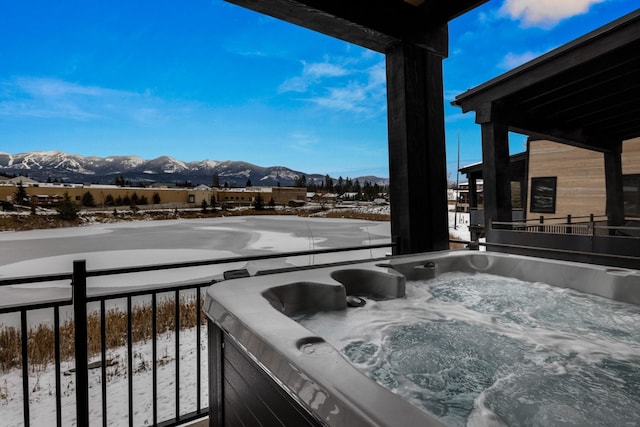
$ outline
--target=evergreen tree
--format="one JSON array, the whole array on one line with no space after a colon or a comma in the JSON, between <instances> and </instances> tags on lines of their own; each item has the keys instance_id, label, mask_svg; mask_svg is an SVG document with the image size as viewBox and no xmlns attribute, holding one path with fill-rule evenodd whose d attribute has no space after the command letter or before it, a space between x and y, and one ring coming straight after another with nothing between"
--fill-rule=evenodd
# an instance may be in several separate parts
<instances>
[{"instance_id":1,"label":"evergreen tree","mask_svg":"<svg viewBox=\"0 0 640 427\"><path fill-rule=\"evenodd\" d=\"M201 209L203 213L206 213L207 211L207 207L208 205L206 200L204 198L201 203Z\"/></svg>"},{"instance_id":2,"label":"evergreen tree","mask_svg":"<svg viewBox=\"0 0 640 427\"><path fill-rule=\"evenodd\" d=\"M213 175L212 182L212 187L217 188L221 187L220 186L220 182L218 173L216 173Z\"/></svg>"},{"instance_id":3,"label":"evergreen tree","mask_svg":"<svg viewBox=\"0 0 640 427\"><path fill-rule=\"evenodd\" d=\"M345 186L344 188L345 192L354 192L352 180L348 177L347 177L345 182Z\"/></svg>"},{"instance_id":4,"label":"evergreen tree","mask_svg":"<svg viewBox=\"0 0 640 427\"><path fill-rule=\"evenodd\" d=\"M142 205L146 205L148 204L148 200L146 196L142 195L139 200L138 204Z\"/></svg>"},{"instance_id":5,"label":"evergreen tree","mask_svg":"<svg viewBox=\"0 0 640 427\"><path fill-rule=\"evenodd\" d=\"M83 206L91 207L95 206L95 201L93 195L88 191L83 194L83 195L81 199L81 202Z\"/></svg>"},{"instance_id":6,"label":"evergreen tree","mask_svg":"<svg viewBox=\"0 0 640 427\"><path fill-rule=\"evenodd\" d=\"M253 186L251 180L252 179L247 179L245 186L246 187L251 187Z\"/></svg>"},{"instance_id":7,"label":"evergreen tree","mask_svg":"<svg viewBox=\"0 0 640 427\"><path fill-rule=\"evenodd\" d=\"M20 205L24 205L28 204L29 200L29 197L24 186L23 185L22 181L19 181L15 192L15 204Z\"/></svg>"},{"instance_id":8,"label":"evergreen tree","mask_svg":"<svg viewBox=\"0 0 640 427\"><path fill-rule=\"evenodd\" d=\"M152 197L152 203L155 204L159 204L161 200L160 195L156 192L155 192Z\"/></svg>"},{"instance_id":9,"label":"evergreen tree","mask_svg":"<svg viewBox=\"0 0 640 427\"><path fill-rule=\"evenodd\" d=\"M335 187L335 192L339 195L343 194L345 192L344 189L344 181L342 177L343 176L339 176L337 183Z\"/></svg>"},{"instance_id":10,"label":"evergreen tree","mask_svg":"<svg viewBox=\"0 0 640 427\"><path fill-rule=\"evenodd\" d=\"M264 200L260 193L258 193L258 194L254 200L253 202L253 206L255 210L263 210L264 208Z\"/></svg>"},{"instance_id":11,"label":"evergreen tree","mask_svg":"<svg viewBox=\"0 0 640 427\"><path fill-rule=\"evenodd\" d=\"M362 189L361 187L358 179L356 179L354 184L353 187L353 192L357 193L356 194L356 200L362 200L362 194L361 196Z\"/></svg>"},{"instance_id":12,"label":"evergreen tree","mask_svg":"<svg viewBox=\"0 0 640 427\"><path fill-rule=\"evenodd\" d=\"M301 175L303 176L296 176L294 180L294 186L297 187L307 187L307 179L305 175Z\"/></svg>"},{"instance_id":13,"label":"evergreen tree","mask_svg":"<svg viewBox=\"0 0 640 427\"><path fill-rule=\"evenodd\" d=\"M107 194L105 197L104 201L105 205L110 206L111 206L115 205L115 201L112 195L111 194Z\"/></svg>"},{"instance_id":14,"label":"evergreen tree","mask_svg":"<svg viewBox=\"0 0 640 427\"><path fill-rule=\"evenodd\" d=\"M57 205L56 209L60 218L64 220L73 220L77 218L78 214L78 208L75 202L71 198L67 192L65 192L62 201Z\"/></svg>"},{"instance_id":15,"label":"evergreen tree","mask_svg":"<svg viewBox=\"0 0 640 427\"><path fill-rule=\"evenodd\" d=\"M327 192L332 193L334 188L333 183L333 179L327 174L324 179L324 188Z\"/></svg>"},{"instance_id":16,"label":"evergreen tree","mask_svg":"<svg viewBox=\"0 0 640 427\"><path fill-rule=\"evenodd\" d=\"M275 209L276 203L273 197L271 197L269 201L268 206L273 209L274 207Z\"/></svg>"}]
</instances>

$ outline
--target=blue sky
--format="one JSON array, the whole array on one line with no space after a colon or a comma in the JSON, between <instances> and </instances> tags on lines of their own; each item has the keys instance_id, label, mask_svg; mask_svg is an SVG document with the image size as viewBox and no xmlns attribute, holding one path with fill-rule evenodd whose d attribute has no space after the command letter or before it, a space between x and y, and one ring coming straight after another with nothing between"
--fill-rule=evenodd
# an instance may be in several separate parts
<instances>
[{"instance_id":1,"label":"blue sky","mask_svg":"<svg viewBox=\"0 0 640 427\"><path fill-rule=\"evenodd\" d=\"M242 160L263 166L281 165L306 172L354 177L365 175L388 176L385 69L383 55L216 0L165 1L159 0L92 2L77 0L0 0L0 152L15 153L38 150L58 150L88 156L137 155L148 160L165 154L183 160ZM461 141L461 165L481 161L480 130L473 117L448 104L458 94L638 8L638 0L493 0L450 23L450 56L444 63L448 168L455 174L458 134ZM512 153L524 150L524 137L512 137Z\"/></svg>"}]
</instances>

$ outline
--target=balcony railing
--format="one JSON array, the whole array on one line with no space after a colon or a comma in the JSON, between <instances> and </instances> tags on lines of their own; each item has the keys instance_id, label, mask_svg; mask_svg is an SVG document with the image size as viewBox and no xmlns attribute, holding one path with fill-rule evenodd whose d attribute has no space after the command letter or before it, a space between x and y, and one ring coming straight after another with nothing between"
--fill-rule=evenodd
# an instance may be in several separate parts
<instances>
[{"instance_id":1,"label":"balcony railing","mask_svg":"<svg viewBox=\"0 0 640 427\"><path fill-rule=\"evenodd\" d=\"M100 424L107 426L118 412L125 411L129 426L148 424L164 426L176 426L207 416L207 375L202 376L203 350L206 343L206 331L201 329L205 324L201 308L204 289L212 284L211 280L197 280L177 285L114 292L98 295L87 295L87 278L214 265L221 265L289 257L312 256L342 252L371 251L369 259L373 258L373 249L394 247L395 243L227 258L189 262L87 271L85 260L74 261L72 273L9 278L0 280L0 287L57 281L69 281L73 297L49 301L40 301L0 307L0 314L20 313L20 348L19 363L22 374L22 418L24 427L32 426L30 397L34 386L30 380L30 350L35 344L29 330L29 316L37 310L47 309L53 312L53 364L55 368L55 408L47 422L60 426L72 424L84 426ZM144 364L145 370L151 370L151 410L142 421L136 421L138 410L134 393L136 376L140 374L140 364L136 366L134 360L138 357L136 340L132 333L139 299L150 299L148 316L151 347L151 361ZM109 318L114 306L125 306L126 326L121 344L126 350L127 405L109 404L115 396L108 394L109 373L108 344L107 339ZM171 379L173 402L167 406L166 390L159 390L159 368L168 362L159 353L159 335L167 331L173 333L174 373ZM195 332L190 349L196 348L195 373L191 373L193 385L186 384L180 372L186 370L181 364L184 340L181 336L182 319L187 317L187 308L195 318ZM73 313L73 368L63 373L61 368L64 361L63 349L70 345L61 334L61 313L64 309ZM63 375L75 374L75 387L73 391L75 403L75 416L63 417L63 393ZM91 386L89 382L89 371L99 366L100 410L90 407ZM96 356L90 352L87 345L96 339L88 329L88 322L99 319L99 349ZM173 303L172 321L167 325L159 319L159 311L164 309ZM346 260L332 265L362 262L364 257L360 254L359 260L353 255ZM269 274L283 270L260 271L256 274ZM192 301L186 307L181 302L186 298ZM98 306L97 311L88 312L88 307ZM329 264L317 264L308 268L322 267ZM234 272L222 277L234 277ZM164 398L160 406L160 394Z\"/></svg>"},{"instance_id":2,"label":"balcony railing","mask_svg":"<svg viewBox=\"0 0 640 427\"><path fill-rule=\"evenodd\" d=\"M607 225L606 216L589 215L581 217L543 218L536 220L503 222L493 221L491 226L490 235L487 239L486 246L493 250L565 260L591 263L636 269L640 263L640 221L634 218L627 218L625 225L617 226Z\"/></svg>"}]
</instances>

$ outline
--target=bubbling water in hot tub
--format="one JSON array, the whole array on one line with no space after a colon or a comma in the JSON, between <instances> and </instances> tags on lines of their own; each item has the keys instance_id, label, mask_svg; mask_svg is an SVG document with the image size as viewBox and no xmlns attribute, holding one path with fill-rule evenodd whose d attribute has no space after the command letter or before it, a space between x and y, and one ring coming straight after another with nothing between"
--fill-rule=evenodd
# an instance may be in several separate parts
<instances>
[{"instance_id":1,"label":"bubbling water in hot tub","mask_svg":"<svg viewBox=\"0 0 640 427\"><path fill-rule=\"evenodd\" d=\"M534 426L637 425L640 413L640 307L549 285L481 274L446 273L427 281L407 283L406 298L377 301L367 299L366 306L341 311L323 312L296 318L300 323L340 349L350 361L372 378L452 426Z\"/></svg>"}]
</instances>

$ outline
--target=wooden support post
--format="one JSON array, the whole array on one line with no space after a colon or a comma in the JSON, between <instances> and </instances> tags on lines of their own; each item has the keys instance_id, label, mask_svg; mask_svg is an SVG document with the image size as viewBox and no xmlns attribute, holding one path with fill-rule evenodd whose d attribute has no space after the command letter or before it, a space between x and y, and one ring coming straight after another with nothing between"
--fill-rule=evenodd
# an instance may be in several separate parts
<instances>
[{"instance_id":1,"label":"wooden support post","mask_svg":"<svg viewBox=\"0 0 640 427\"><path fill-rule=\"evenodd\" d=\"M471 210L471 208L478 208L478 197L477 184L477 180L475 176L471 175L468 182L469 190L468 188L469 193L468 202L469 206L469 210Z\"/></svg>"},{"instance_id":2,"label":"wooden support post","mask_svg":"<svg viewBox=\"0 0 640 427\"><path fill-rule=\"evenodd\" d=\"M398 43L389 47L386 53L387 75L390 182L391 206L391 235L398 236L399 246L394 248L394 255L448 249L448 220L446 162L444 126L444 109L442 63L442 54L437 54L407 43ZM446 25L440 30L446 34Z\"/></svg>"},{"instance_id":3,"label":"wooden support post","mask_svg":"<svg viewBox=\"0 0 640 427\"><path fill-rule=\"evenodd\" d=\"M606 189L606 210L608 218L608 226L619 226L624 224L624 208L623 187L622 164L621 156L622 152L622 142L620 140L610 151L604 152Z\"/></svg>"},{"instance_id":4,"label":"wooden support post","mask_svg":"<svg viewBox=\"0 0 640 427\"><path fill-rule=\"evenodd\" d=\"M499 221L503 222L512 221L512 211L510 177L510 164L507 126L493 110L494 106L487 106L486 111L478 112L476 121L481 122L483 162L483 183L485 226L485 233L489 242L492 221Z\"/></svg>"}]
</instances>

